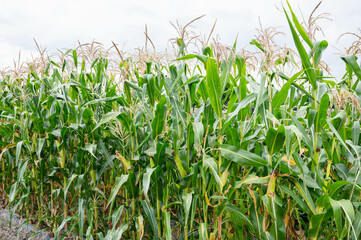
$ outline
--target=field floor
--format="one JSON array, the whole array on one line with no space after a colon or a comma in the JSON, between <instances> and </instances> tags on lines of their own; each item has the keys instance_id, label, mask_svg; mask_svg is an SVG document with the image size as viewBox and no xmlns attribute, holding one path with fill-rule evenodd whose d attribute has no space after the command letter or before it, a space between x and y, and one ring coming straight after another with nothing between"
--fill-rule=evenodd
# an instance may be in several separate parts
<instances>
[{"instance_id":1,"label":"field floor","mask_svg":"<svg viewBox=\"0 0 361 240\"><path fill-rule=\"evenodd\" d=\"M29 239L29 238L34 227L34 226L30 225L27 227L25 223L22 227L21 224L22 224L24 220L22 220L17 216L16 215L13 219L12 227L10 230L9 226L10 214L8 210L9 209L6 209L2 208L2 204L0 204L0 240L25 240ZM43 233L39 236L37 236L31 239L35 240L49 240L53 238L48 237L46 233ZM20 232L19 237L18 236L18 231L21 227L22 228ZM1 198L0 201L1 203Z\"/></svg>"}]
</instances>

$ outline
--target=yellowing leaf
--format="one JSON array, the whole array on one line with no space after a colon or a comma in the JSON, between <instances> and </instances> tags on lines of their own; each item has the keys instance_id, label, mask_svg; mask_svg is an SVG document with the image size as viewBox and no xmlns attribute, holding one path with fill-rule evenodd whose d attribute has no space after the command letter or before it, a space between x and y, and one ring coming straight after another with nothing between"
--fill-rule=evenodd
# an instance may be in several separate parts
<instances>
[{"instance_id":1,"label":"yellowing leaf","mask_svg":"<svg viewBox=\"0 0 361 240\"><path fill-rule=\"evenodd\" d=\"M130 161L128 161L117 151L116 150L116 155L117 157L122 163L126 171L128 170L126 169L128 169L130 165Z\"/></svg>"},{"instance_id":2,"label":"yellowing leaf","mask_svg":"<svg viewBox=\"0 0 361 240\"><path fill-rule=\"evenodd\" d=\"M296 164L292 158L290 157L291 158L287 158L287 157L285 154L282 158L282 160L283 160L288 163L288 164L292 166L296 165Z\"/></svg>"}]
</instances>

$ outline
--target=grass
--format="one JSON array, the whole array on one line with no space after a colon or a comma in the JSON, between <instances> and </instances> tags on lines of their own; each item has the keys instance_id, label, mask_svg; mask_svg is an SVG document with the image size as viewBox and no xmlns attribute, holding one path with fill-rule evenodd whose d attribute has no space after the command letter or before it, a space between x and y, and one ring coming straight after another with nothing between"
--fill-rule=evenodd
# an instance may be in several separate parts
<instances>
[{"instance_id":1,"label":"grass","mask_svg":"<svg viewBox=\"0 0 361 240\"><path fill-rule=\"evenodd\" d=\"M146 48L127 58L114 43L113 51L121 60L114 62L110 51L104 52L98 43L80 44L79 48L62 53L60 63L47 60L44 53L37 44L42 57L31 64L27 74L18 63L17 71L5 73L0 82L0 192L10 208L26 217L28 221L41 225L43 229L52 231L58 240L66 237L93 239L330 239L359 239L361 230L360 127L360 108L359 103L361 70L355 54L344 56L339 61L346 66L346 73L340 81L326 75L322 54L327 47L327 41L316 41L313 30L304 28L290 7L284 11L297 50L279 48L273 38L277 29L259 29L260 36L250 42L260 51L255 55L236 52L236 46L228 47L216 42L207 47L211 37L197 54L187 54L187 45L196 39L191 33L185 34L186 28L176 23L180 37L173 41L178 47L176 61L163 61L166 57ZM306 27L316 25L312 19ZM254 74L256 65L259 78ZM146 38L151 42L146 29Z\"/></svg>"}]
</instances>

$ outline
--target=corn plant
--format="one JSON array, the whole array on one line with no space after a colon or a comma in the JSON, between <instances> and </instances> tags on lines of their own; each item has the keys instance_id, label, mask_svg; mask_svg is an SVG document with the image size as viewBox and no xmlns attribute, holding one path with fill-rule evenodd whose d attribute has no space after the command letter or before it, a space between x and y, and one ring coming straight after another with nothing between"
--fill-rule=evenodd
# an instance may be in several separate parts
<instances>
[{"instance_id":1,"label":"corn plant","mask_svg":"<svg viewBox=\"0 0 361 240\"><path fill-rule=\"evenodd\" d=\"M109 62L107 58L98 58L89 65L79 57L76 50L66 52L73 58L74 69L66 75L68 63L57 64L51 61L42 73L32 71L24 78L5 77L0 80L0 192L12 213L17 213L46 230L53 232L55 239L70 237L77 239L327 239L359 239L361 231L360 125L361 69L355 55L344 56L340 64L345 63L346 73L340 81L324 76L320 63L322 55L328 44L326 40L313 42L298 20L289 4L288 11L284 11L301 63L297 72L288 76L278 68L263 68L257 77L247 70L247 60L237 53L235 43L225 58L217 58L214 46L204 47L200 53L190 54L180 51L177 59L168 66L155 62L146 62L146 70L128 69L126 60L120 64L120 68L126 68L126 80L120 84L107 70ZM286 58L278 60L276 66L291 62ZM252 44L264 51L262 43L253 40ZM198 60L198 64L188 64L189 58ZM282 81L281 88L275 84L278 77Z\"/></svg>"}]
</instances>

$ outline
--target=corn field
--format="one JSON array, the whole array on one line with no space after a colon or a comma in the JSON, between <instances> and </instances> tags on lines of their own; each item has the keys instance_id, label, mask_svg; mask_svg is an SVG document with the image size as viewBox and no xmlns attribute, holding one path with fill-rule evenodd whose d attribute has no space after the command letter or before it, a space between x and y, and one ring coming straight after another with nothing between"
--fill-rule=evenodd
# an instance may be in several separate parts
<instances>
[{"instance_id":1,"label":"corn field","mask_svg":"<svg viewBox=\"0 0 361 240\"><path fill-rule=\"evenodd\" d=\"M132 62L132 58L124 58L116 67L122 77L121 82L109 70L112 61L105 56L99 56L88 64L76 49L67 51L63 62L48 61L40 71L32 68L20 78L5 74L0 80L0 196L13 214L18 213L43 231L51 231L56 239L167 239L281 239L360 239L361 227L361 160L360 133L361 68L354 53L342 56L339 61L347 69L341 80L325 74L327 64L320 59L328 44L326 40L316 41L288 5L284 13L296 50L289 49L280 57L261 38L250 41L262 59L257 70L252 70L252 59L237 52L236 44L228 48L215 44L204 45L198 53L187 53L185 39L177 38L178 55L166 64L156 58L148 58L143 67Z\"/></svg>"}]
</instances>

